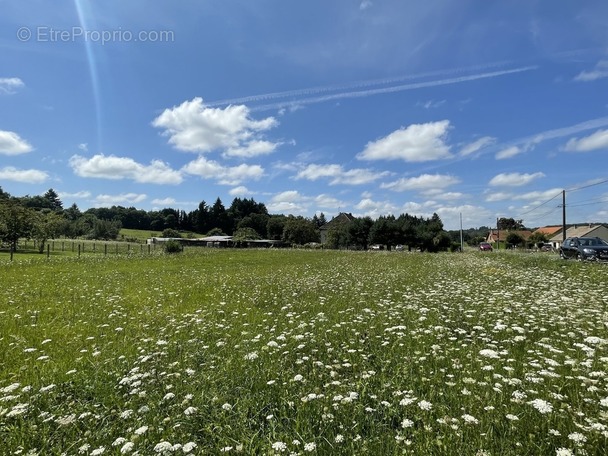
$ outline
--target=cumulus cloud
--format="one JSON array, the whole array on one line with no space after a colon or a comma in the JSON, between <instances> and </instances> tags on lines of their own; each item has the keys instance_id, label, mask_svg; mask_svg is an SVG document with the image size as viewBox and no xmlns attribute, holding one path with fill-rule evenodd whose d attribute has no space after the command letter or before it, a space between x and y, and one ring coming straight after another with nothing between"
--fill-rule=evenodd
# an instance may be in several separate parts
<instances>
[{"instance_id":1,"label":"cumulus cloud","mask_svg":"<svg viewBox=\"0 0 608 456\"><path fill-rule=\"evenodd\" d=\"M579 138L573 138L569 140L564 148L566 151L579 152L585 152L603 149L608 149L608 130L599 130L589 136L578 139Z\"/></svg>"},{"instance_id":2,"label":"cumulus cloud","mask_svg":"<svg viewBox=\"0 0 608 456\"><path fill-rule=\"evenodd\" d=\"M267 205L268 211L276 213L282 213L301 214L306 212L310 203L310 198L302 195L297 190L290 190L274 194Z\"/></svg>"},{"instance_id":3,"label":"cumulus cloud","mask_svg":"<svg viewBox=\"0 0 608 456\"><path fill-rule=\"evenodd\" d=\"M22 183L37 184L44 183L50 177L47 173L43 171L32 169L18 169L14 167L9 166L9 167L0 168L0 181L4 180L8 180Z\"/></svg>"},{"instance_id":4,"label":"cumulus cloud","mask_svg":"<svg viewBox=\"0 0 608 456\"><path fill-rule=\"evenodd\" d=\"M504 192L490 192L492 193L487 193L485 199L486 202L495 202L504 201L510 199L512 199L514 195L512 193Z\"/></svg>"},{"instance_id":5,"label":"cumulus cloud","mask_svg":"<svg viewBox=\"0 0 608 456\"><path fill-rule=\"evenodd\" d=\"M11 78L0 78L0 95L5 94L15 94L16 90L26 86L20 78L13 77Z\"/></svg>"},{"instance_id":6,"label":"cumulus cloud","mask_svg":"<svg viewBox=\"0 0 608 456\"><path fill-rule=\"evenodd\" d=\"M506 148L498 152L495 156L496 159L499 160L511 158L522 153L523 149L517 146L513 146Z\"/></svg>"},{"instance_id":7,"label":"cumulus cloud","mask_svg":"<svg viewBox=\"0 0 608 456\"><path fill-rule=\"evenodd\" d=\"M321 194L314 198L315 204L318 208L334 209L338 209L345 206L346 203L336 198L326 194Z\"/></svg>"},{"instance_id":8,"label":"cumulus cloud","mask_svg":"<svg viewBox=\"0 0 608 456\"><path fill-rule=\"evenodd\" d=\"M256 156L272 154L281 143L274 143L264 140L254 140L242 146L228 148L223 154L224 157L251 158Z\"/></svg>"},{"instance_id":9,"label":"cumulus cloud","mask_svg":"<svg viewBox=\"0 0 608 456\"><path fill-rule=\"evenodd\" d=\"M387 136L368 143L363 151L356 156L361 160L403 160L409 162L421 162L437 160L451 157L450 148L446 143L447 134L451 124L448 120L423 124L413 124L407 127L394 131Z\"/></svg>"},{"instance_id":10,"label":"cumulus cloud","mask_svg":"<svg viewBox=\"0 0 608 456\"><path fill-rule=\"evenodd\" d=\"M573 80L581 82L586 82L593 81L599 79L608 78L608 60L603 60L598 62L593 70L589 71L583 71L577 75Z\"/></svg>"},{"instance_id":11,"label":"cumulus cloud","mask_svg":"<svg viewBox=\"0 0 608 456\"><path fill-rule=\"evenodd\" d=\"M174 198L168 197L160 199L154 199L152 200L152 204L159 206L168 206L176 204L177 201Z\"/></svg>"},{"instance_id":12,"label":"cumulus cloud","mask_svg":"<svg viewBox=\"0 0 608 456\"><path fill-rule=\"evenodd\" d=\"M220 184L231 185L239 185L241 182L249 180L259 180L264 174L264 169L258 165L251 165L243 164L232 167L226 167L215 161L209 160L200 155L197 159L189 163L182 168L183 172L206 179L217 179Z\"/></svg>"},{"instance_id":13,"label":"cumulus cloud","mask_svg":"<svg viewBox=\"0 0 608 456\"><path fill-rule=\"evenodd\" d=\"M164 184L180 184L183 180L181 172L172 169L165 163L159 160L154 160L148 165L143 165L128 157L119 157L112 155L97 154L89 159L78 155L74 155L70 158L69 163L75 174L81 177L90 177L116 180L125 179L131 179L139 183Z\"/></svg>"},{"instance_id":14,"label":"cumulus cloud","mask_svg":"<svg viewBox=\"0 0 608 456\"><path fill-rule=\"evenodd\" d=\"M94 202L96 206L104 206L102 207L117 205L133 204L140 203L147 199L147 194L127 193L122 194L114 195L102 194L98 195L94 198Z\"/></svg>"},{"instance_id":15,"label":"cumulus cloud","mask_svg":"<svg viewBox=\"0 0 608 456\"><path fill-rule=\"evenodd\" d=\"M252 193L247 187L243 186L237 186L229 191L229 195L237 197L247 195Z\"/></svg>"},{"instance_id":16,"label":"cumulus cloud","mask_svg":"<svg viewBox=\"0 0 608 456\"><path fill-rule=\"evenodd\" d=\"M394 204L388 201L375 201L370 198L363 198L355 207L360 213L356 215L368 216L374 219L384 215L394 214L398 209Z\"/></svg>"},{"instance_id":17,"label":"cumulus cloud","mask_svg":"<svg viewBox=\"0 0 608 456\"><path fill-rule=\"evenodd\" d=\"M495 176L490 180L489 185L492 186L508 186L513 187L522 186L528 184L533 181L540 178L545 177L545 174L541 172L537 172L532 174L524 173L526 174L516 173L501 173Z\"/></svg>"},{"instance_id":18,"label":"cumulus cloud","mask_svg":"<svg viewBox=\"0 0 608 456\"><path fill-rule=\"evenodd\" d=\"M432 175L428 174L423 174L419 176L411 178L402 178L393 182L381 184L381 188L383 188L398 192L413 190L419 190L442 189L458 183L461 181L454 176L437 174Z\"/></svg>"},{"instance_id":19,"label":"cumulus cloud","mask_svg":"<svg viewBox=\"0 0 608 456\"><path fill-rule=\"evenodd\" d=\"M263 140L259 137L261 133L278 125L277 120L272 116L258 121L251 118L249 109L244 105L230 105L222 109L205 106L202 98L198 97L166 110L152 122L153 126L164 130L163 134L169 137L169 143L178 149L183 151L203 153L222 149L232 156L253 156L272 152L276 146L269 142Z\"/></svg>"},{"instance_id":20,"label":"cumulus cloud","mask_svg":"<svg viewBox=\"0 0 608 456\"><path fill-rule=\"evenodd\" d=\"M6 131L0 130L0 154L9 155L17 155L27 153L32 151L33 147L25 140L20 137L17 133L10 131Z\"/></svg>"},{"instance_id":21,"label":"cumulus cloud","mask_svg":"<svg viewBox=\"0 0 608 456\"><path fill-rule=\"evenodd\" d=\"M376 172L366 169L361 168L346 170L340 165L334 164L324 165L314 164L310 164L298 172L294 179L304 179L314 181L323 178L330 178L329 184L332 185L342 184L347 185L358 185L370 183L375 181L390 174L388 171L382 172Z\"/></svg>"},{"instance_id":22,"label":"cumulus cloud","mask_svg":"<svg viewBox=\"0 0 608 456\"><path fill-rule=\"evenodd\" d=\"M473 154L482 149L495 143L496 142L496 138L488 136L480 138L473 142L466 145L461 149L460 154L462 156L467 156Z\"/></svg>"},{"instance_id":23,"label":"cumulus cloud","mask_svg":"<svg viewBox=\"0 0 608 456\"><path fill-rule=\"evenodd\" d=\"M81 199L90 198L91 196L91 192L87 191L80 191L78 192L73 193L63 192L58 192L58 196L62 199L72 199L70 198Z\"/></svg>"}]
</instances>

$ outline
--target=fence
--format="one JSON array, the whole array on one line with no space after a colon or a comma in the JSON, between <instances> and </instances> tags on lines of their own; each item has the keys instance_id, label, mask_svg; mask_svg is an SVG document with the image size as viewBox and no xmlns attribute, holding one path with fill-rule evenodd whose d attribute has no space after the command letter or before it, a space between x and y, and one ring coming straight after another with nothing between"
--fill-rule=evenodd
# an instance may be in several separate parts
<instances>
[{"instance_id":1,"label":"fence","mask_svg":"<svg viewBox=\"0 0 608 456\"><path fill-rule=\"evenodd\" d=\"M61 252L80 256L82 254L100 254L105 256L115 254L150 254L163 247L152 244L148 244L125 242L111 242L72 240L51 240L46 242L43 251L49 258L52 252ZM34 240L23 240L18 243L16 252L10 251L10 260L12 261L14 253L27 252L39 252L39 243Z\"/></svg>"}]
</instances>

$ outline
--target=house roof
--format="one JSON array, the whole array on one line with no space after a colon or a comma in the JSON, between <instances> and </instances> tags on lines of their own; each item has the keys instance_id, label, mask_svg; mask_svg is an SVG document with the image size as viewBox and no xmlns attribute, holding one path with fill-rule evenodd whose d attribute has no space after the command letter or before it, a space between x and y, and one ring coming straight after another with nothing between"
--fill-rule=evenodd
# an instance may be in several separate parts
<instances>
[{"instance_id":1,"label":"house roof","mask_svg":"<svg viewBox=\"0 0 608 456\"><path fill-rule=\"evenodd\" d=\"M196 239L203 242L226 242L231 241L233 237L231 236L220 235L218 236L210 236Z\"/></svg>"},{"instance_id":2,"label":"house roof","mask_svg":"<svg viewBox=\"0 0 608 456\"><path fill-rule=\"evenodd\" d=\"M319 228L321 230L328 230L339 225L350 223L354 220L354 216L350 213L341 212L333 218L328 222Z\"/></svg>"},{"instance_id":3,"label":"house roof","mask_svg":"<svg viewBox=\"0 0 608 456\"><path fill-rule=\"evenodd\" d=\"M605 225L596 225L587 224L583 225L574 225L566 230L566 237L584 237L590 235L594 231L604 226ZM563 237L561 234L550 239L552 241L561 242Z\"/></svg>"},{"instance_id":4,"label":"house roof","mask_svg":"<svg viewBox=\"0 0 608 456\"><path fill-rule=\"evenodd\" d=\"M555 235L560 232L561 232L562 228L562 226L544 226L546 227L541 227L535 230L534 233L538 233L543 234L547 236L551 236Z\"/></svg>"},{"instance_id":5,"label":"house roof","mask_svg":"<svg viewBox=\"0 0 608 456\"><path fill-rule=\"evenodd\" d=\"M490 242L495 242L498 236L501 241L505 241L510 234L516 234L520 236L525 240L526 240L532 235L532 231L528 230L501 230L499 231L495 230L491 230L486 239Z\"/></svg>"}]
</instances>

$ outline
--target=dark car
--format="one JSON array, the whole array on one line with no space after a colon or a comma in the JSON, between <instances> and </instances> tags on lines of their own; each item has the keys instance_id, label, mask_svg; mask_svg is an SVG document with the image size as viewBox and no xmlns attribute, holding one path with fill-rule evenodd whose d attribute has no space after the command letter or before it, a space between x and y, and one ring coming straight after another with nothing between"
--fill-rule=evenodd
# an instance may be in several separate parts
<instances>
[{"instance_id":1,"label":"dark car","mask_svg":"<svg viewBox=\"0 0 608 456\"><path fill-rule=\"evenodd\" d=\"M493 249L490 243L486 242L481 242L479 245L479 250L482 251L492 251Z\"/></svg>"},{"instance_id":2,"label":"dark car","mask_svg":"<svg viewBox=\"0 0 608 456\"><path fill-rule=\"evenodd\" d=\"M574 258L580 261L586 260L599 261L608 261L608 243L600 238L596 237L572 237L565 240L559 250L560 258L565 259Z\"/></svg>"}]
</instances>

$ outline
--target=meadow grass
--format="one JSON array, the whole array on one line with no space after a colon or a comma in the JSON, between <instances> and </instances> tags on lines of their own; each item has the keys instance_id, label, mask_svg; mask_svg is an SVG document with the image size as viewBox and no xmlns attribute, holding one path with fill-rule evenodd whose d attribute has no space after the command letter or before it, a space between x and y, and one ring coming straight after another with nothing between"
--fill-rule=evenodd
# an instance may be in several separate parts
<instances>
[{"instance_id":1,"label":"meadow grass","mask_svg":"<svg viewBox=\"0 0 608 456\"><path fill-rule=\"evenodd\" d=\"M0 262L0 454L80 455L159 454L422 454L487 455L606 454L608 431L608 302L606 265L559 261L554 255L494 253L427 254L277 250L220 250L189 247L181 254L58 257L43 261Z\"/></svg>"}]
</instances>

